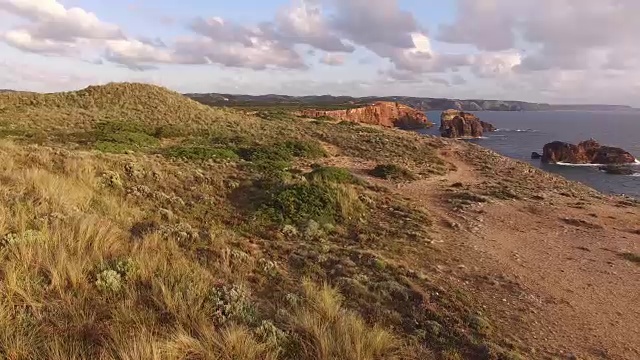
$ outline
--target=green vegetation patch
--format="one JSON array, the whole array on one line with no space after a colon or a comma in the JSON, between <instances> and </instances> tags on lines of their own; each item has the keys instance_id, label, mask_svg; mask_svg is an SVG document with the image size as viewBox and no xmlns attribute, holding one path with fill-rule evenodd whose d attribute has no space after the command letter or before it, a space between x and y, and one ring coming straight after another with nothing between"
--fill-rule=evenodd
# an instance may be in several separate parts
<instances>
[{"instance_id":1,"label":"green vegetation patch","mask_svg":"<svg viewBox=\"0 0 640 360\"><path fill-rule=\"evenodd\" d=\"M306 178L310 181L316 181L333 183L350 184L357 184L361 183L361 180L357 178L349 171L347 169L335 167L318 167L311 172L306 175Z\"/></svg>"},{"instance_id":2,"label":"green vegetation patch","mask_svg":"<svg viewBox=\"0 0 640 360\"><path fill-rule=\"evenodd\" d=\"M312 118L317 121L324 122L332 122L336 121L336 119L330 116L324 115L316 117Z\"/></svg>"},{"instance_id":3,"label":"green vegetation patch","mask_svg":"<svg viewBox=\"0 0 640 360\"><path fill-rule=\"evenodd\" d=\"M255 113L259 118L270 121L290 121L295 119L295 117L290 111L282 110L262 110Z\"/></svg>"},{"instance_id":4,"label":"green vegetation patch","mask_svg":"<svg viewBox=\"0 0 640 360\"><path fill-rule=\"evenodd\" d=\"M302 182L294 184L282 185L268 193L262 204L257 211L258 217L280 224L301 224L311 220L324 224L340 223L364 212L364 207L355 193L343 185L314 182Z\"/></svg>"},{"instance_id":5,"label":"green vegetation patch","mask_svg":"<svg viewBox=\"0 0 640 360\"><path fill-rule=\"evenodd\" d=\"M159 139L177 138L187 136L189 135L189 131L185 128L180 126L174 125L163 125L155 128L153 134L153 136Z\"/></svg>"},{"instance_id":6,"label":"green vegetation patch","mask_svg":"<svg viewBox=\"0 0 640 360\"><path fill-rule=\"evenodd\" d=\"M165 151L165 155L172 158L176 158L194 161L219 160L239 160L239 157L235 150L227 148L217 148L201 146L176 146L170 148Z\"/></svg>"},{"instance_id":7,"label":"green vegetation patch","mask_svg":"<svg viewBox=\"0 0 640 360\"><path fill-rule=\"evenodd\" d=\"M373 170L369 171L372 176L388 180L403 181L408 181L415 180L417 177L411 172L409 170L397 165L393 164L383 164L376 166Z\"/></svg>"},{"instance_id":8,"label":"green vegetation patch","mask_svg":"<svg viewBox=\"0 0 640 360\"><path fill-rule=\"evenodd\" d=\"M640 255L638 254L632 253L628 252L630 253L624 253L620 254L621 257L626 260L637 264L640 265Z\"/></svg>"},{"instance_id":9,"label":"green vegetation patch","mask_svg":"<svg viewBox=\"0 0 640 360\"><path fill-rule=\"evenodd\" d=\"M147 131L143 125L133 122L109 121L97 123L94 133L95 141L95 148L104 152L119 153L123 153L127 151L144 149L157 146L160 141Z\"/></svg>"}]
</instances>

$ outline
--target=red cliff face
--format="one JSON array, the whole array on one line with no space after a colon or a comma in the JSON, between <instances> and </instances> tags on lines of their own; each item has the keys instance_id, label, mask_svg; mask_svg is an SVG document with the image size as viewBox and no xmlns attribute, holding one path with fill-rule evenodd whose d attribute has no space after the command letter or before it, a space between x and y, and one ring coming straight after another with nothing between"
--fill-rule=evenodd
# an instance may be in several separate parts
<instances>
[{"instance_id":1,"label":"red cliff face","mask_svg":"<svg viewBox=\"0 0 640 360\"><path fill-rule=\"evenodd\" d=\"M472 114L453 109L442 112L441 121L440 132L443 137L453 138L474 137L482 137L484 132L496 131L494 126L486 122L482 121L476 116Z\"/></svg>"},{"instance_id":2,"label":"red cliff face","mask_svg":"<svg viewBox=\"0 0 640 360\"><path fill-rule=\"evenodd\" d=\"M591 139L582 142L577 145L558 141L546 144L543 150L542 161L548 163L556 163L561 162L575 164L625 164L634 163L636 160L634 156L622 149L613 147L603 146L596 141Z\"/></svg>"},{"instance_id":3,"label":"red cliff face","mask_svg":"<svg viewBox=\"0 0 640 360\"><path fill-rule=\"evenodd\" d=\"M412 129L429 127L433 125L424 113L408 106L397 103L389 102L378 102L371 105L351 109L326 111L318 110L304 110L299 112L298 115L313 118L325 116L333 118L337 120L390 127L396 127L404 129Z\"/></svg>"}]
</instances>

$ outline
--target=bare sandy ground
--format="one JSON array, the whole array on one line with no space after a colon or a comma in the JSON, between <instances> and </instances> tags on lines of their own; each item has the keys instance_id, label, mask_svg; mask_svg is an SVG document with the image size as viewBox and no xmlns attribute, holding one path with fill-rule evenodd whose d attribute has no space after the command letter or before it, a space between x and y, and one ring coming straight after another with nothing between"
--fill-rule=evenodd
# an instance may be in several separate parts
<instances>
[{"instance_id":1,"label":"bare sandy ground","mask_svg":"<svg viewBox=\"0 0 640 360\"><path fill-rule=\"evenodd\" d=\"M625 259L621 254L630 253L640 254L640 206L620 205L620 199L606 196L579 199L557 195L546 195L533 199L494 201L473 205L463 210L454 210L446 200L452 184L470 189L496 179L488 178L460 155L461 148L453 142L440 153L448 161L456 166L457 170L444 176L421 180L406 184L392 184L368 177L365 172L372 164L348 158L332 158L333 165L346 167L422 206L437 218L438 233L434 241L448 260L436 266L444 281L451 282L473 296L492 317L503 334L509 334L509 341L518 344L526 344L531 357L543 359L640 359L640 264Z\"/></svg>"}]
</instances>

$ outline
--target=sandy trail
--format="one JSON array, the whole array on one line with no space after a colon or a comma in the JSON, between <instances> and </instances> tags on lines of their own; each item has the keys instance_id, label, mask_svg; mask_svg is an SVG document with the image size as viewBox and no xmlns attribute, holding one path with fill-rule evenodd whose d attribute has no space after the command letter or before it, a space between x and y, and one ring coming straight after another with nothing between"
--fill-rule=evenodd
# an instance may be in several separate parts
<instances>
[{"instance_id":1,"label":"sandy trail","mask_svg":"<svg viewBox=\"0 0 640 360\"><path fill-rule=\"evenodd\" d=\"M439 229L442 250L464 265L453 271L464 280L463 284L497 321L504 332L513 334L513 339L533 346L532 352L541 358L561 357L585 359L640 359L640 266L623 258L621 254L628 252L640 253L640 235L630 230L640 229L640 209L616 207L606 200L594 200L587 204L575 205L575 199L555 198L551 201L530 201L526 200L493 202L468 211L456 212L443 200L447 188L456 183L472 186L486 180L469 165L456 156L456 148L442 150L446 159L457 167L456 172L389 188L417 204L422 204L444 224L459 223L460 228L448 229L444 226Z\"/></svg>"}]
</instances>

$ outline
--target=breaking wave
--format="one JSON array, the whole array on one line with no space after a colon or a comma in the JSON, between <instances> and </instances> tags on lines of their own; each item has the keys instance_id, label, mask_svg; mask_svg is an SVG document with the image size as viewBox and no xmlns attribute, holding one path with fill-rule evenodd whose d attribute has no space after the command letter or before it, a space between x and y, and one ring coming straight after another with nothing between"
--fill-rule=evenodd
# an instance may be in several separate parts
<instances>
[{"instance_id":1,"label":"breaking wave","mask_svg":"<svg viewBox=\"0 0 640 360\"><path fill-rule=\"evenodd\" d=\"M503 128L505 129L500 128L495 131L497 132L539 132L539 130L531 129L513 129Z\"/></svg>"}]
</instances>

